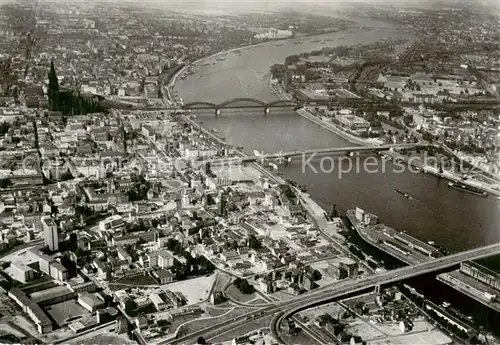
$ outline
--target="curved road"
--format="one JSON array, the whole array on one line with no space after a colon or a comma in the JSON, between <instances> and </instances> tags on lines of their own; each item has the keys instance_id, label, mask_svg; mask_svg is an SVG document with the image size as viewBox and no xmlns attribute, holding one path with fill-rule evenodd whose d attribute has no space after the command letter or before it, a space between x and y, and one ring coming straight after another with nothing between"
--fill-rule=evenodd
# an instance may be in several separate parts
<instances>
[{"instance_id":1,"label":"curved road","mask_svg":"<svg viewBox=\"0 0 500 345\"><path fill-rule=\"evenodd\" d=\"M203 336L209 338L217 334L240 326L251 320L259 319L271 315L280 314L273 321L271 328L278 340L281 340L279 334L279 328L283 320L302 310L307 309L313 306L331 302L332 300L339 299L347 295L359 293L375 287L378 285L385 285L408 279L416 276L433 272L452 267L464 261L488 257L500 253L500 243L499 243L451 255L416 265L409 266L360 279L346 280L328 285L320 289L314 290L292 300L275 302L268 306L242 315L231 320L231 323L225 322L219 323L186 336L167 342L163 342L159 344L185 344L199 336Z\"/></svg>"}]
</instances>

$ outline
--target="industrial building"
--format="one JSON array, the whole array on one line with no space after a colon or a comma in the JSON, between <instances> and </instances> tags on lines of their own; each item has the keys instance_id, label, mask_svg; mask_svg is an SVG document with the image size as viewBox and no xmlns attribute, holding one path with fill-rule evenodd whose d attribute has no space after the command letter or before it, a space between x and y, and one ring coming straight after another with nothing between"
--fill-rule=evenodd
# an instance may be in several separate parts
<instances>
[{"instance_id":1,"label":"industrial building","mask_svg":"<svg viewBox=\"0 0 500 345\"><path fill-rule=\"evenodd\" d=\"M477 280L499 291L500 291L500 274L481 265L471 261L468 261L461 264L460 268L460 272Z\"/></svg>"},{"instance_id":2,"label":"industrial building","mask_svg":"<svg viewBox=\"0 0 500 345\"><path fill-rule=\"evenodd\" d=\"M365 225L374 225L378 224L379 219L376 215L369 213L358 207L357 207L355 212L356 220L360 222Z\"/></svg>"}]
</instances>

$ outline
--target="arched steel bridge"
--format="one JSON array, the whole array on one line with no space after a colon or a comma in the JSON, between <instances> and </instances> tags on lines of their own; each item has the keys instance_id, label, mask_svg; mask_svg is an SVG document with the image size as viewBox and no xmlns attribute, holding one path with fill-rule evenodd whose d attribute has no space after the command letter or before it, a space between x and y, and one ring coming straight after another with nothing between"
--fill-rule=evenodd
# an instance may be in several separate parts
<instances>
[{"instance_id":1,"label":"arched steel bridge","mask_svg":"<svg viewBox=\"0 0 500 345\"><path fill-rule=\"evenodd\" d=\"M298 106L311 105L328 105L345 106L366 105L370 104L374 106L381 105L379 102L369 99L358 98L342 99L335 99L313 100L308 101L304 100L278 100L267 102L254 98L244 97L235 98L219 103L208 101L195 101L186 103L169 109L174 110L178 109L189 110L193 110L214 109L218 113L223 109L232 109L261 108L267 113L272 108L290 108ZM500 102L494 101L495 102L471 103L473 102L461 103L452 103L442 106L447 106L455 108L482 107L500 107ZM398 106L413 106L420 105L420 103L406 102L400 102Z\"/></svg>"},{"instance_id":2,"label":"arched steel bridge","mask_svg":"<svg viewBox=\"0 0 500 345\"><path fill-rule=\"evenodd\" d=\"M269 102L265 102L257 99L251 98L234 98L217 104L217 103L206 101L202 101L190 102L185 104L180 107L185 110L192 109L213 109L234 108L262 108L266 109L273 108L279 108L296 107L299 103L295 101L285 100L278 100ZM247 104L240 104L245 103Z\"/></svg>"}]
</instances>

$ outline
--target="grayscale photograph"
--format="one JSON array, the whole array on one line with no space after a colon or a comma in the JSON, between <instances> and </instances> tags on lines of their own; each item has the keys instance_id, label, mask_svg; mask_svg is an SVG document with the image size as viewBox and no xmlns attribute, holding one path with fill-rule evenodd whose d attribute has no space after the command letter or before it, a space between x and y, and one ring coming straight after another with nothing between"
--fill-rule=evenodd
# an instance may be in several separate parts
<instances>
[{"instance_id":1,"label":"grayscale photograph","mask_svg":"<svg viewBox=\"0 0 500 345\"><path fill-rule=\"evenodd\" d=\"M500 345L500 1L489 0L0 0L0 344L130 345Z\"/></svg>"}]
</instances>

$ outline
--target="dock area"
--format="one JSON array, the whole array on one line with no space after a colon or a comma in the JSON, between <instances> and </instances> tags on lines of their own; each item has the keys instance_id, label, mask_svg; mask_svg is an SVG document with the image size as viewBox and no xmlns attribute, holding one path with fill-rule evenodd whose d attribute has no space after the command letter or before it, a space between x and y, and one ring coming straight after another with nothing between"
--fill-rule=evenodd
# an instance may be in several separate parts
<instances>
[{"instance_id":1,"label":"dock area","mask_svg":"<svg viewBox=\"0 0 500 345\"><path fill-rule=\"evenodd\" d=\"M499 292L493 288L475 279L464 274L458 270L447 273L443 273L437 276L436 279L441 282L464 294L495 311L500 313L500 301L495 300Z\"/></svg>"},{"instance_id":2,"label":"dock area","mask_svg":"<svg viewBox=\"0 0 500 345\"><path fill-rule=\"evenodd\" d=\"M376 247L397 259L409 265L413 265L430 261L443 255L437 249L405 233L399 232L384 224L371 224L367 225L357 218L357 214L360 209L355 210L347 210L346 215L353 227L363 240Z\"/></svg>"},{"instance_id":3,"label":"dock area","mask_svg":"<svg viewBox=\"0 0 500 345\"><path fill-rule=\"evenodd\" d=\"M331 222L327 222L324 216L325 212L323 208L319 205L306 193L303 193L295 187L295 191L302 205L318 229L322 234L338 252L347 257L354 259L368 272L373 273L373 269L365 262L356 260L344 244L344 237L338 232L342 231L342 226L340 222L335 221Z\"/></svg>"},{"instance_id":4,"label":"dock area","mask_svg":"<svg viewBox=\"0 0 500 345\"><path fill-rule=\"evenodd\" d=\"M370 142L364 139L355 136L344 131L339 128L334 124L330 122L325 121L321 119L309 112L308 108L301 108L296 110L296 113L305 118L320 126L326 130L331 132L357 145L363 145L370 144Z\"/></svg>"}]
</instances>

